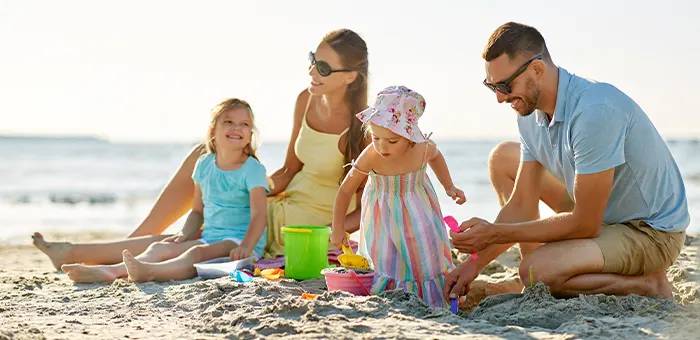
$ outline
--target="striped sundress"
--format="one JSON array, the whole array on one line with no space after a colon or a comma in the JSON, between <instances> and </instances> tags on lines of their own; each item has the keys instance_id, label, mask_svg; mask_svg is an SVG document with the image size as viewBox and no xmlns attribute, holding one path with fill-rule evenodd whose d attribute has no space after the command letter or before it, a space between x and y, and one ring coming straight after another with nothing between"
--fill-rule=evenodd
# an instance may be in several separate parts
<instances>
[{"instance_id":1,"label":"striped sundress","mask_svg":"<svg viewBox=\"0 0 700 340\"><path fill-rule=\"evenodd\" d=\"M442 296L445 275L454 268L451 256L448 235L443 223L442 216L437 196L426 171L427 167L425 161L419 170L409 173L397 175L381 175L371 172L364 190L362 201L359 253L369 259L370 263L377 275L374 280L371 292L374 295L386 290L400 289L417 294L427 304L432 307L444 307L449 306Z\"/></svg>"}]
</instances>

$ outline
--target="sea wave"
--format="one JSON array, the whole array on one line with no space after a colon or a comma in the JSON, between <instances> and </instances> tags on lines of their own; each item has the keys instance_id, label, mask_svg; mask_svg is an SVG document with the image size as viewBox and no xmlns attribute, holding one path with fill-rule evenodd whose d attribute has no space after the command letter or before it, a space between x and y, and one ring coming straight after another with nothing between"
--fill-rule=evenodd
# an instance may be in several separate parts
<instances>
[{"instance_id":1,"label":"sea wave","mask_svg":"<svg viewBox=\"0 0 700 340\"><path fill-rule=\"evenodd\" d=\"M98 205L109 205L119 203L129 203L144 200L152 200L157 193L144 193L128 195L121 195L113 193L74 193L57 193L25 194L6 195L2 197L5 204L43 204L48 203L62 205L75 205L79 204Z\"/></svg>"}]
</instances>

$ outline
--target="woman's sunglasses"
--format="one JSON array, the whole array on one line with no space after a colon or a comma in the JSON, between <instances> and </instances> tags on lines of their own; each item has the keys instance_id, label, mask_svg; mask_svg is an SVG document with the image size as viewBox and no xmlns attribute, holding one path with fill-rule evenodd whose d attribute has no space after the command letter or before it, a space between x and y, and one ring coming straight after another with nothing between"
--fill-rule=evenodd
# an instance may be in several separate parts
<instances>
[{"instance_id":1,"label":"woman's sunglasses","mask_svg":"<svg viewBox=\"0 0 700 340\"><path fill-rule=\"evenodd\" d=\"M505 81L493 84L485 82L487 81L484 78L483 84L492 91L496 94L496 91L500 92L504 94L510 94L512 91L510 84L520 75L527 69L531 62L535 60L541 60L543 56L538 55L528 61L524 64L512 75Z\"/></svg>"},{"instance_id":2,"label":"woman's sunglasses","mask_svg":"<svg viewBox=\"0 0 700 340\"><path fill-rule=\"evenodd\" d=\"M315 65L317 71L321 76L326 77L336 72L351 72L352 70L347 69L333 70L329 64L323 61L316 60L314 52L309 52L309 56L310 65L313 66Z\"/></svg>"}]
</instances>

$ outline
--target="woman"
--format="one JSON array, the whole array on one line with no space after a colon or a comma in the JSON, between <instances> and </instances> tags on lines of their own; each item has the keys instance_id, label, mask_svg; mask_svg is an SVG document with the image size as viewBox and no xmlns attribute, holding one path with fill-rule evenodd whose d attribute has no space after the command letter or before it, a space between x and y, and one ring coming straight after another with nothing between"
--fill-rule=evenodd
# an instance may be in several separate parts
<instances>
[{"instance_id":1,"label":"woman","mask_svg":"<svg viewBox=\"0 0 700 340\"><path fill-rule=\"evenodd\" d=\"M309 74L311 78L310 86L299 94L295 107L293 128L284 165L269 177L273 184L268 203L268 239L265 257L275 257L283 254L283 243L280 229L283 225L306 224L331 225L334 198L341 180L349 169L343 167L359 155L360 151L368 144L354 115L367 107L367 87L368 69L367 48L363 39L352 30L342 29L328 33L310 56ZM68 263L101 264L114 264L122 261L122 251L126 249L133 254L141 254L152 243L161 241L169 235L158 235L191 209L194 192L194 186L191 177L195 162L205 150L199 145L191 151L159 196L153 208L138 228L125 240L114 242L79 244L48 242L37 232L33 237L35 246L48 255L57 269ZM349 232L355 232L359 227L359 198L350 208L345 223Z\"/></svg>"},{"instance_id":2,"label":"woman","mask_svg":"<svg viewBox=\"0 0 700 340\"><path fill-rule=\"evenodd\" d=\"M307 91L302 91L297 99L293 129L284 165L270 177L273 182L272 198L268 201L268 240L265 257L275 257L283 254L283 240L280 229L285 225L331 225L333 206L340 183L350 168L344 166L357 158L367 143L363 135L361 124L353 115L367 108L367 88L368 64L366 44L357 34L349 30L337 30L326 35L315 51L309 54L311 83ZM346 217L349 233L359 229L359 199L355 199Z\"/></svg>"}]
</instances>

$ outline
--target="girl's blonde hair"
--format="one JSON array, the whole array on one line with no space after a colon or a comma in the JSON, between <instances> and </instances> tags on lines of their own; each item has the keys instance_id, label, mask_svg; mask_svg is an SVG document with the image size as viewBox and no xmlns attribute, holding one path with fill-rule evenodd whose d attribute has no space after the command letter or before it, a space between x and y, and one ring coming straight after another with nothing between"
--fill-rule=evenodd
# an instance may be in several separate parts
<instances>
[{"instance_id":1,"label":"girl's blonde hair","mask_svg":"<svg viewBox=\"0 0 700 340\"><path fill-rule=\"evenodd\" d=\"M371 140L371 124L373 124L369 121L365 122L367 123L362 124L362 130L365 138L370 138ZM403 136L398 135L401 139L402 138L409 140L409 145L412 147L416 145L416 142L413 141Z\"/></svg>"},{"instance_id":2,"label":"girl's blonde hair","mask_svg":"<svg viewBox=\"0 0 700 340\"><path fill-rule=\"evenodd\" d=\"M244 152L248 155L259 161L256 152L259 146L258 130L255 124L255 118L251 106L244 100L236 98L230 98L225 100L224 100L215 106L211 111L211 119L208 131L206 143L206 151L209 153L216 153L216 147L214 141L215 130L217 121L222 114L231 110L239 108L244 108L249 112L252 126L251 141L245 148Z\"/></svg>"}]
</instances>

